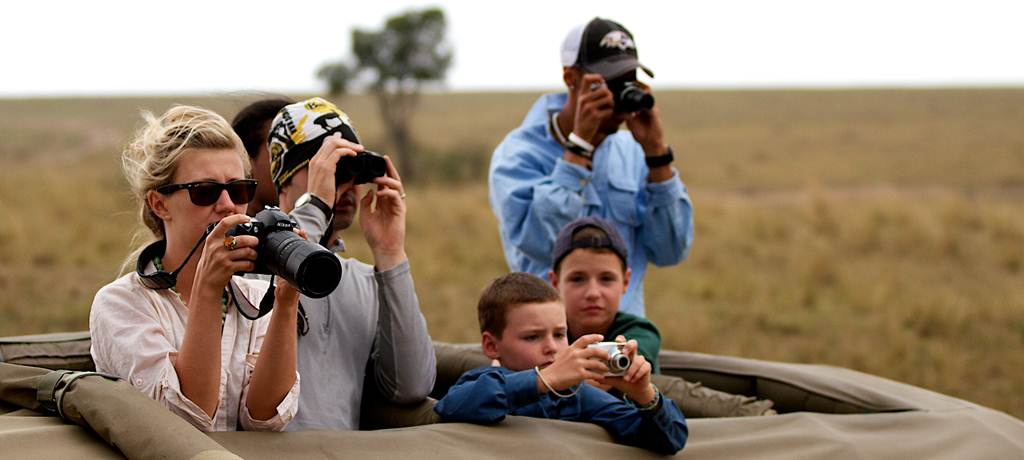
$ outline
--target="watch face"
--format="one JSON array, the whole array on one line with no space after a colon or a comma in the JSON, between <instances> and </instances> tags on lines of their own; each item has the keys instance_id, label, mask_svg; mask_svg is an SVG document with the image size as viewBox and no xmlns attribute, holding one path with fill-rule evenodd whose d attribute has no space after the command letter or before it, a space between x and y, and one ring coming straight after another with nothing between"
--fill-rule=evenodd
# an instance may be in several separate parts
<instances>
[{"instance_id":1,"label":"watch face","mask_svg":"<svg viewBox=\"0 0 1024 460\"><path fill-rule=\"evenodd\" d=\"M311 193L307 192L300 196L296 202L294 207L299 207L304 205L311 201L311 197L312 197Z\"/></svg>"}]
</instances>

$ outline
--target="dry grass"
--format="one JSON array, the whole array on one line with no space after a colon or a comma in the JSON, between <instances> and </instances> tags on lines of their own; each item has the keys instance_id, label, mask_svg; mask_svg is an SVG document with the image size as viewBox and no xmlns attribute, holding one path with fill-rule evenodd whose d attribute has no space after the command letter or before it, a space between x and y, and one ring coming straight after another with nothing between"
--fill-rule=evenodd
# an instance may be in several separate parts
<instances>
[{"instance_id":1,"label":"dry grass","mask_svg":"<svg viewBox=\"0 0 1024 460\"><path fill-rule=\"evenodd\" d=\"M703 92L672 92L658 95L670 141L677 147L678 165L695 201L697 237L690 259L679 266L651 270L647 287L649 314L664 332L665 347L787 361L826 363L866 371L962 397L1024 418L1024 200L1024 90ZM137 121L139 106L160 112L172 102L195 103L232 115L247 98L230 95L212 98L0 101L0 280L0 335L85 329L92 294L115 275L128 249L136 215L117 167L117 153ZM424 153L415 165L423 181L410 187L409 250L420 298L433 337L444 340L476 341L475 300L483 284L506 270L482 175L493 146L520 120L536 95L523 93L425 96L415 127ZM367 97L353 96L340 102L355 118L366 143L386 152L375 108ZM358 231L347 231L352 255L369 257Z\"/></svg>"}]
</instances>

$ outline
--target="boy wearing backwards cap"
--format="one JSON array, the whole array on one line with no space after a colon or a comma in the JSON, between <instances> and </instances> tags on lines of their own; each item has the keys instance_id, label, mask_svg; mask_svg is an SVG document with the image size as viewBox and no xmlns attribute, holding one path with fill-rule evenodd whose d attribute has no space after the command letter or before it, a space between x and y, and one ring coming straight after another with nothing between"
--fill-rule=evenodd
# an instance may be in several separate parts
<instances>
[{"instance_id":1,"label":"boy wearing backwards cap","mask_svg":"<svg viewBox=\"0 0 1024 460\"><path fill-rule=\"evenodd\" d=\"M363 196L353 178L336 184L336 169L340 158L364 152L347 115L333 104L320 98L313 98L283 107L272 122L269 140L271 178L277 186L282 210L289 213L312 240L343 252L344 245L335 232L348 227L359 211L359 224L373 254L374 266L339 256L344 271L340 282L333 292L320 300L300 296L300 329L297 366L304 382L298 412L288 429L359 430L365 381L387 401L404 405L424 400L433 386L436 373L434 350L414 289L409 263L404 248L406 207L404 187L393 164L386 156L386 175L371 179L376 190L367 190Z\"/></svg>"},{"instance_id":2,"label":"boy wearing backwards cap","mask_svg":"<svg viewBox=\"0 0 1024 460\"><path fill-rule=\"evenodd\" d=\"M611 340L636 342L638 353L652 365L652 379L668 398L675 400L690 416L737 416L774 414L771 401L720 392L674 377L660 374L658 359L661 342L660 332L650 320L619 311L619 304L630 282L631 271L627 265L628 253L622 238L609 222L595 217L583 217L574 220L561 229L555 240L553 253L554 267L549 274L549 281L558 290L565 305L570 341L591 334L600 334ZM596 382L590 383L605 390L611 390L614 386Z\"/></svg>"},{"instance_id":3,"label":"boy wearing backwards cap","mask_svg":"<svg viewBox=\"0 0 1024 460\"><path fill-rule=\"evenodd\" d=\"M632 364L621 377L604 377L606 351L586 347L603 339L600 334L588 334L569 344L567 340L566 314L556 290L536 276L516 272L496 279L482 293L478 307L483 352L490 358L499 362L500 366L484 367L466 372L434 408L443 421L494 424L511 415L589 422L604 427L618 443L640 447L664 454L674 454L683 448L689 435L684 415L672 401L664 398L650 382L651 366L643 357L636 354L636 341L628 341L625 352L632 357ZM627 400L621 400L589 384L585 380L606 383L622 392Z\"/></svg>"},{"instance_id":4,"label":"boy wearing backwards cap","mask_svg":"<svg viewBox=\"0 0 1024 460\"><path fill-rule=\"evenodd\" d=\"M621 236L609 222L595 217L582 217L574 220L562 228L555 239L553 257L554 262L553 269L548 275L550 283L558 290L565 305L568 324L569 341L590 334L599 334L618 341L621 337L637 340L639 353L651 364L653 373L659 373L658 356L661 340L659 330L647 319L619 311L620 302L630 283L631 271L627 265L628 253Z\"/></svg>"}]
</instances>

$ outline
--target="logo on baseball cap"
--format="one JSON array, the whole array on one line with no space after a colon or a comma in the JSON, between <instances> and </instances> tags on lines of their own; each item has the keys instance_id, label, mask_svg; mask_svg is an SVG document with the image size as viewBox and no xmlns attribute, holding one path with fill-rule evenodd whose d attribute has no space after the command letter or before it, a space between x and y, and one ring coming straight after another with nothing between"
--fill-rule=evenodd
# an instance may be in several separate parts
<instances>
[{"instance_id":1,"label":"logo on baseball cap","mask_svg":"<svg viewBox=\"0 0 1024 460\"><path fill-rule=\"evenodd\" d=\"M637 49L631 33L619 23L607 19L595 18L586 24L578 26L571 30L563 42L561 53L561 59L563 67L579 66L589 72L598 73L606 80L611 80L637 68L641 69L650 76L654 76L652 71L638 61Z\"/></svg>"}]
</instances>

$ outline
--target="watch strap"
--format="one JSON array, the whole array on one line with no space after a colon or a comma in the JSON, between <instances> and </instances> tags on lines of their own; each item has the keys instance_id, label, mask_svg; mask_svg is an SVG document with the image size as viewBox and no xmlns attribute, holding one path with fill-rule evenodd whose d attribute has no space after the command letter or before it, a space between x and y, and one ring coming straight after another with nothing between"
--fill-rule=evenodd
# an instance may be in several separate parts
<instances>
[{"instance_id":1,"label":"watch strap","mask_svg":"<svg viewBox=\"0 0 1024 460\"><path fill-rule=\"evenodd\" d=\"M304 201L302 205L308 204L312 204L323 212L325 216L329 218L333 216L333 208L317 196L311 193L307 192L303 197L300 197L300 202Z\"/></svg>"},{"instance_id":2,"label":"watch strap","mask_svg":"<svg viewBox=\"0 0 1024 460\"><path fill-rule=\"evenodd\" d=\"M664 154L657 156L645 156L645 162L649 168L653 168L670 165L674 160L674 153L670 145L667 150Z\"/></svg>"}]
</instances>

